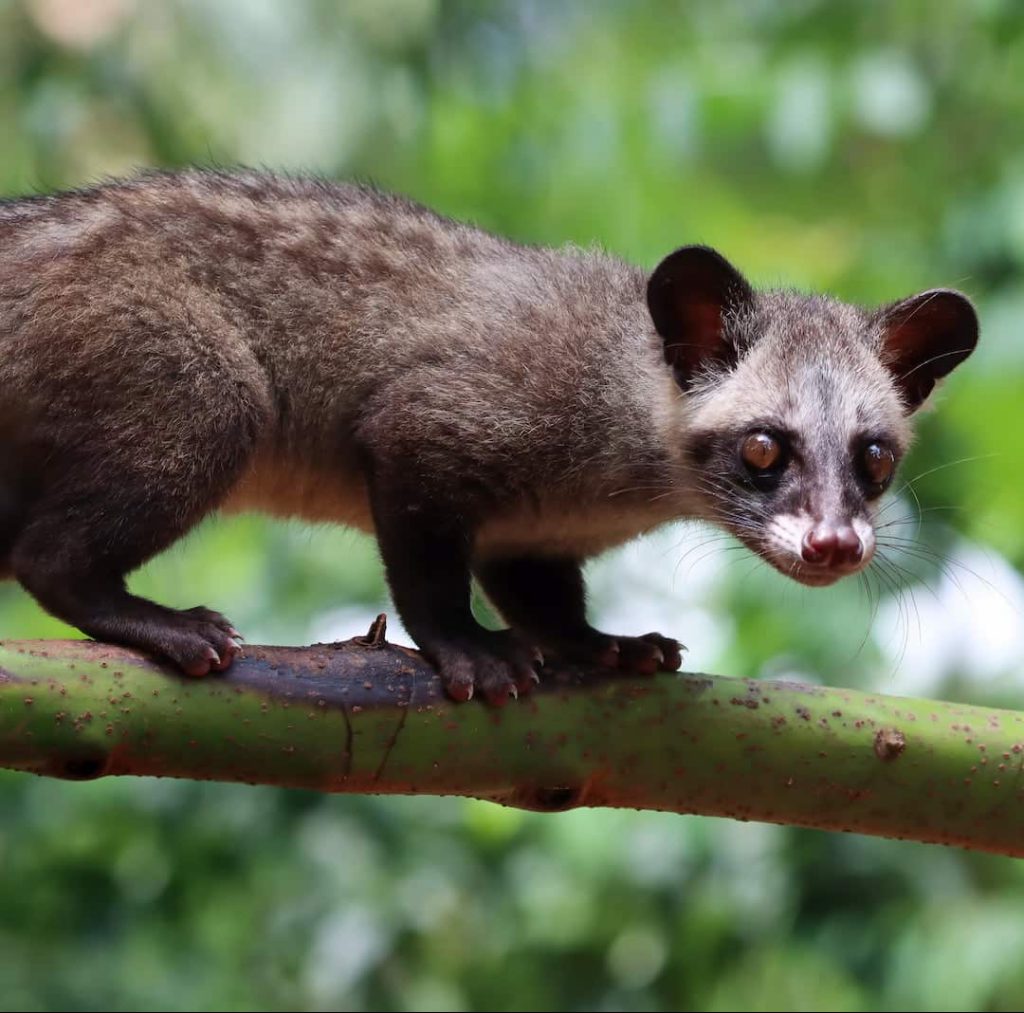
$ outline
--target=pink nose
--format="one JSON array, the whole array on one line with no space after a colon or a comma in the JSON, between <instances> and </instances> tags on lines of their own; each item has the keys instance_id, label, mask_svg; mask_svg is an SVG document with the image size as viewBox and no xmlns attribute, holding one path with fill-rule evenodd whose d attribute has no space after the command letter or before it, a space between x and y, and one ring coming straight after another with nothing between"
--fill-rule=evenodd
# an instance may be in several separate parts
<instances>
[{"instance_id":1,"label":"pink nose","mask_svg":"<svg viewBox=\"0 0 1024 1013\"><path fill-rule=\"evenodd\" d=\"M837 527L822 523L816 525L807 532L802 540L801 553L804 561L813 565L828 568L849 566L858 563L863 555L864 547L858 535L850 525L844 525Z\"/></svg>"}]
</instances>

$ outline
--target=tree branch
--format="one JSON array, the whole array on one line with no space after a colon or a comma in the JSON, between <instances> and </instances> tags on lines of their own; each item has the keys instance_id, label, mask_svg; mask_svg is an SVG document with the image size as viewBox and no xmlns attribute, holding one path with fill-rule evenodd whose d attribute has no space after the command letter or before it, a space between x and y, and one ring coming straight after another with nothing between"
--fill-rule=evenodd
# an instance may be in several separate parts
<instances>
[{"instance_id":1,"label":"tree branch","mask_svg":"<svg viewBox=\"0 0 1024 1013\"><path fill-rule=\"evenodd\" d=\"M1024 856L1024 715L1012 712L784 682L692 675L618 678L567 668L550 669L535 693L498 711L477 702L454 704L444 698L436 674L416 652L385 643L382 618L365 638L308 648L249 648L227 674L189 680L127 650L83 641L0 643L0 766L70 779L130 774L249 782L336 792L458 794L524 808L555 812L581 805L658 809L884 835Z\"/></svg>"}]
</instances>

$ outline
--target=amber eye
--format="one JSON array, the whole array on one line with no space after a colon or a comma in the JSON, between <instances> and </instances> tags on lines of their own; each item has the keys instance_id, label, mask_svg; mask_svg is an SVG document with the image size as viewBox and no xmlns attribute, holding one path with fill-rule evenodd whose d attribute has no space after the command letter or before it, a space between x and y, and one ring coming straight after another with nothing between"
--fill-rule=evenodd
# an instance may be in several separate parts
<instances>
[{"instance_id":1,"label":"amber eye","mask_svg":"<svg viewBox=\"0 0 1024 1013\"><path fill-rule=\"evenodd\" d=\"M743 462L751 470L757 472L767 472L775 468L780 464L782 457L782 447L779 440L762 431L748 435L743 441L740 450Z\"/></svg>"},{"instance_id":2,"label":"amber eye","mask_svg":"<svg viewBox=\"0 0 1024 1013\"><path fill-rule=\"evenodd\" d=\"M895 471L895 456L891 449L879 443L871 443L866 446L861 453L860 465L863 478L876 495L881 493L889 484Z\"/></svg>"}]
</instances>

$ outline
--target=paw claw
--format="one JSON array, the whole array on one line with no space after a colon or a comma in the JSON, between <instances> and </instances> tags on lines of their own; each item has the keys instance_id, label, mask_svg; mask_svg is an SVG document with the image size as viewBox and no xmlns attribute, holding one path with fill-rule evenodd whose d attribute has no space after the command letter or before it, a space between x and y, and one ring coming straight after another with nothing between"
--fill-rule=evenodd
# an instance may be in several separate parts
<instances>
[{"instance_id":1,"label":"paw claw","mask_svg":"<svg viewBox=\"0 0 1024 1013\"><path fill-rule=\"evenodd\" d=\"M537 651L510 631L481 631L461 639L425 646L425 650L439 669L444 687L449 697L458 701L468 701L477 689L489 705L500 707L528 692L540 681L534 666L541 662Z\"/></svg>"},{"instance_id":2,"label":"paw claw","mask_svg":"<svg viewBox=\"0 0 1024 1013\"><path fill-rule=\"evenodd\" d=\"M673 671L681 666L680 648L676 641L656 633L648 634L641 637L611 637L592 631L580 641L570 641L564 644L560 652L568 659L587 664L628 673L650 675L660 670Z\"/></svg>"},{"instance_id":3,"label":"paw claw","mask_svg":"<svg viewBox=\"0 0 1024 1013\"><path fill-rule=\"evenodd\" d=\"M153 623L149 640L144 646L156 653L170 659L186 674L193 677L202 677L214 672L224 672L243 651L239 634L224 616L201 606L182 611L162 610L165 614L161 621Z\"/></svg>"},{"instance_id":4,"label":"paw claw","mask_svg":"<svg viewBox=\"0 0 1024 1013\"><path fill-rule=\"evenodd\" d=\"M655 645L660 653L659 669L665 671L676 671L682 666L682 652L686 649L679 642L671 638L665 637L657 633L649 633L639 639Z\"/></svg>"}]
</instances>

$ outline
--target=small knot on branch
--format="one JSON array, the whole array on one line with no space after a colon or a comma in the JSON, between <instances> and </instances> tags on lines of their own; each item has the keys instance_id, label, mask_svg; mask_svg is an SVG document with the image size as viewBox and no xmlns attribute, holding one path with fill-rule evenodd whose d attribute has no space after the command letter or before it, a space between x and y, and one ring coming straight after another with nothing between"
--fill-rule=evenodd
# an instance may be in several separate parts
<instances>
[{"instance_id":1,"label":"small knot on branch","mask_svg":"<svg viewBox=\"0 0 1024 1013\"><path fill-rule=\"evenodd\" d=\"M533 786L515 790L512 797L507 803L519 808L540 812L561 812L575 808L583 804L586 793L586 784L568 785Z\"/></svg>"},{"instance_id":2,"label":"small knot on branch","mask_svg":"<svg viewBox=\"0 0 1024 1013\"><path fill-rule=\"evenodd\" d=\"M904 751L906 747L905 735L899 730L892 728L882 728L877 733L874 740L874 750L877 757L884 762L891 762L898 758Z\"/></svg>"},{"instance_id":3,"label":"small knot on branch","mask_svg":"<svg viewBox=\"0 0 1024 1013\"><path fill-rule=\"evenodd\" d=\"M387 617L385 613L380 613L372 622L367 634L362 637L355 638L355 642L365 647L373 649L380 649L387 645L386 637Z\"/></svg>"},{"instance_id":4,"label":"small knot on branch","mask_svg":"<svg viewBox=\"0 0 1024 1013\"><path fill-rule=\"evenodd\" d=\"M59 760L45 772L51 776L67 780L80 781L94 780L104 776L109 772L110 756L106 751L98 750L86 750L78 754L65 757Z\"/></svg>"}]
</instances>

